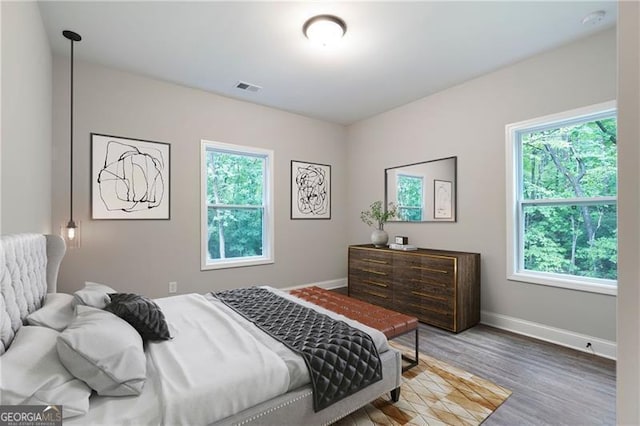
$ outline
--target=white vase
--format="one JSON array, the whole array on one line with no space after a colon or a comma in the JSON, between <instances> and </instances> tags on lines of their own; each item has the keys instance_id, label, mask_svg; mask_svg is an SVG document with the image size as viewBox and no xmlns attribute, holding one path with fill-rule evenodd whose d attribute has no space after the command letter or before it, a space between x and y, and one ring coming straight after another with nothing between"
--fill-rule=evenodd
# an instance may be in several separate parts
<instances>
[{"instance_id":1,"label":"white vase","mask_svg":"<svg viewBox=\"0 0 640 426\"><path fill-rule=\"evenodd\" d=\"M388 235L386 231L379 229L377 229L372 232L371 236L371 240L372 244L376 247L384 247L387 245L388 239Z\"/></svg>"}]
</instances>

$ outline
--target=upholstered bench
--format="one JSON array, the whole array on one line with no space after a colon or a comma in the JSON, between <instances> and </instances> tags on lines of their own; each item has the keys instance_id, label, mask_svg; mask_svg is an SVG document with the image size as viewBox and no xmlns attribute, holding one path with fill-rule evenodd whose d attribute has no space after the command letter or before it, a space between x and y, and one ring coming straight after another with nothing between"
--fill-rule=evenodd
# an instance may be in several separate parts
<instances>
[{"instance_id":1,"label":"upholstered bench","mask_svg":"<svg viewBox=\"0 0 640 426\"><path fill-rule=\"evenodd\" d=\"M413 331L415 332L415 358L403 357L410 364L403 366L403 372L418 364L419 356L418 350L419 346L418 321L416 317L403 314L334 292L315 286L289 291L292 295L359 322L382 332L390 340Z\"/></svg>"}]
</instances>

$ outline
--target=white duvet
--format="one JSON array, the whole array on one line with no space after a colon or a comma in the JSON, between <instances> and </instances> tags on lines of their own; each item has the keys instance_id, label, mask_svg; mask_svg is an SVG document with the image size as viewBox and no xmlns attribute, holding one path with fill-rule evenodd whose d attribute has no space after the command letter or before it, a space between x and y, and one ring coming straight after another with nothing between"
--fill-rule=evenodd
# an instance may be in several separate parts
<instances>
[{"instance_id":1,"label":"white duvet","mask_svg":"<svg viewBox=\"0 0 640 426\"><path fill-rule=\"evenodd\" d=\"M196 294L155 299L165 315L173 340L149 343L146 348L148 378L141 395L136 397L92 397L88 415L68 419L65 424L126 424L204 425L216 422L309 382L309 376L303 359L244 319L221 302ZM370 333L380 353L388 349L384 334L347 319L351 325ZM339 319L345 318L271 288L270 290Z\"/></svg>"}]
</instances>

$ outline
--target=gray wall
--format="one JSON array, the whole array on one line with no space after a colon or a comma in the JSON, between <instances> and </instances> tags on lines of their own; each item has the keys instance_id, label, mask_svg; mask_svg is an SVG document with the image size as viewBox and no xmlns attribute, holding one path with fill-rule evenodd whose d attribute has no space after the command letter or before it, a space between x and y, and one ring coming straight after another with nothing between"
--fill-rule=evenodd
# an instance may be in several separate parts
<instances>
[{"instance_id":1,"label":"gray wall","mask_svg":"<svg viewBox=\"0 0 640 426\"><path fill-rule=\"evenodd\" d=\"M618 213L619 223L619 264L617 374L617 425L640 425L640 369L640 293L640 264L638 257L640 250L640 152L640 52L640 6L638 2L619 2L618 45L618 99L619 201Z\"/></svg>"},{"instance_id":2,"label":"gray wall","mask_svg":"<svg viewBox=\"0 0 640 426\"><path fill-rule=\"evenodd\" d=\"M259 284L283 287L346 277L345 190L345 127L136 75L82 62L76 62L76 80L75 215L81 222L81 249L69 251L62 264L59 285L61 292L76 291L86 279L101 282L119 289L159 298L168 294L168 281L178 281L178 293L199 292ZM200 272L200 151L201 139L273 149L275 153L275 264ZM90 220L89 178L90 132L171 143L171 221L150 220L124 221ZM290 163L292 159L332 165L332 220L290 220ZM68 58L53 56L54 91L53 136L54 141L53 208L54 223L63 221L67 214L68 126Z\"/></svg>"},{"instance_id":3,"label":"gray wall","mask_svg":"<svg viewBox=\"0 0 640 426\"><path fill-rule=\"evenodd\" d=\"M52 58L37 2L2 2L1 61L2 122L0 164L0 194L1 198L0 228L4 234L23 232L51 232L51 170Z\"/></svg>"},{"instance_id":4,"label":"gray wall","mask_svg":"<svg viewBox=\"0 0 640 426\"><path fill-rule=\"evenodd\" d=\"M359 220L359 213L373 201L384 197L383 170L390 166L457 155L458 223L389 224L385 228L391 235L408 235L410 243L423 247L478 252L482 254L482 310L509 316L614 341L616 337L616 297L508 281L506 280L505 125L511 123L609 100L616 99L616 40L614 29L537 56L353 125L348 128L349 243L368 242L371 230Z\"/></svg>"}]
</instances>

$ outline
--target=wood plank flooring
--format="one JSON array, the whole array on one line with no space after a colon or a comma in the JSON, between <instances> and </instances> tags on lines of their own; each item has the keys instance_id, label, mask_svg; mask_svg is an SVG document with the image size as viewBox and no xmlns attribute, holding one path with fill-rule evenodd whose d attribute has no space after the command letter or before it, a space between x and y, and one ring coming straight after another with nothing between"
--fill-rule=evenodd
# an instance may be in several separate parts
<instances>
[{"instance_id":1,"label":"wood plank flooring","mask_svg":"<svg viewBox=\"0 0 640 426\"><path fill-rule=\"evenodd\" d=\"M512 395L482 424L492 425L615 425L615 398L616 382L614 361L483 325L479 325L458 335L420 323L420 351L512 390ZM413 333L396 339L400 343L413 348Z\"/></svg>"},{"instance_id":2,"label":"wood plank flooring","mask_svg":"<svg viewBox=\"0 0 640 426\"><path fill-rule=\"evenodd\" d=\"M552 425L615 425L616 370L614 361L483 325L455 334L421 323L419 327L421 352L463 369L511 390L513 394L482 424L491 426ZM411 348L414 343L414 336L412 332L395 340Z\"/></svg>"}]
</instances>

